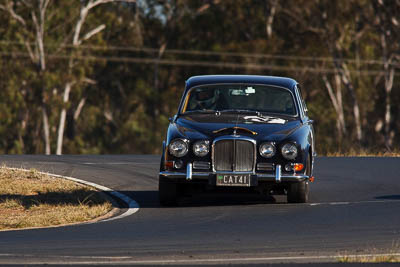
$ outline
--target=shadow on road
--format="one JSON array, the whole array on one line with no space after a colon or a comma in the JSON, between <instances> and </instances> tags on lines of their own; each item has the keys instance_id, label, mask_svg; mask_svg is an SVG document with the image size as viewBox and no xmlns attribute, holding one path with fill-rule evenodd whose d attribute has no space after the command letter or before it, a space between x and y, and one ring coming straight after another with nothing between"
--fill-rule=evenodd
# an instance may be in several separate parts
<instances>
[{"instance_id":1,"label":"shadow on road","mask_svg":"<svg viewBox=\"0 0 400 267\"><path fill-rule=\"evenodd\" d=\"M178 199L176 207L193 207L216 206L248 205L266 204L270 204L281 203L281 201L277 201L273 196L245 192L241 193L236 193L219 192L217 193L196 193L189 196L183 196ZM155 191L122 191L123 194L127 195L139 203L140 208L158 208L162 207L159 203L158 191L154 190Z\"/></svg>"},{"instance_id":2,"label":"shadow on road","mask_svg":"<svg viewBox=\"0 0 400 267\"><path fill-rule=\"evenodd\" d=\"M375 199L386 200L400 200L400 195L384 195L386 196L381 196L375 197Z\"/></svg>"}]
</instances>

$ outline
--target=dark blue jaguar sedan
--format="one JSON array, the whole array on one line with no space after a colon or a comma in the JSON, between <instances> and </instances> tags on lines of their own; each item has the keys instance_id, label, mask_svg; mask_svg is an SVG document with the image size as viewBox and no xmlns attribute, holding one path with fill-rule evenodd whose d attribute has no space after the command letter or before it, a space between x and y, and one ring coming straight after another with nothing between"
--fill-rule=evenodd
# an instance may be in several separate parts
<instances>
[{"instance_id":1,"label":"dark blue jaguar sedan","mask_svg":"<svg viewBox=\"0 0 400 267\"><path fill-rule=\"evenodd\" d=\"M159 197L161 205L173 205L179 197L194 188L208 190L233 187L253 188L260 192L268 194L286 194L288 203L303 203L309 200L309 182L314 180L312 175L315 151L312 121L308 117L305 103L302 97L299 84L293 79L280 77L245 75L208 75L191 77L187 82L177 113L170 121L161 159L159 178Z\"/></svg>"}]
</instances>

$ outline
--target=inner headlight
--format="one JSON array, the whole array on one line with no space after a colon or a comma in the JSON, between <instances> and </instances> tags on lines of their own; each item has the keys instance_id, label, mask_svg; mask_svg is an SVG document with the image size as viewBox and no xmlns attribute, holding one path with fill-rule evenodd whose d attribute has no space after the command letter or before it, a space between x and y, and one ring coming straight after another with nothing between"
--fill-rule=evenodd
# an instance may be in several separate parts
<instances>
[{"instance_id":1,"label":"inner headlight","mask_svg":"<svg viewBox=\"0 0 400 267\"><path fill-rule=\"evenodd\" d=\"M275 155L276 151L275 145L271 142L265 142L267 143L263 143L260 145L259 152L261 156L266 158L270 158Z\"/></svg>"},{"instance_id":2,"label":"inner headlight","mask_svg":"<svg viewBox=\"0 0 400 267\"><path fill-rule=\"evenodd\" d=\"M176 139L172 141L171 142L169 145L169 150L170 154L176 157L182 157L186 155L188 151L188 146L186 142L184 140L180 139Z\"/></svg>"},{"instance_id":3,"label":"inner headlight","mask_svg":"<svg viewBox=\"0 0 400 267\"><path fill-rule=\"evenodd\" d=\"M196 156L200 156L201 157L206 156L209 152L209 141L207 140L197 141L193 146L193 151Z\"/></svg>"},{"instance_id":4,"label":"inner headlight","mask_svg":"<svg viewBox=\"0 0 400 267\"><path fill-rule=\"evenodd\" d=\"M298 151L296 145L292 143L287 143L283 146L282 146L281 150L283 157L284 157L289 160L292 160L296 158L298 153Z\"/></svg>"}]
</instances>

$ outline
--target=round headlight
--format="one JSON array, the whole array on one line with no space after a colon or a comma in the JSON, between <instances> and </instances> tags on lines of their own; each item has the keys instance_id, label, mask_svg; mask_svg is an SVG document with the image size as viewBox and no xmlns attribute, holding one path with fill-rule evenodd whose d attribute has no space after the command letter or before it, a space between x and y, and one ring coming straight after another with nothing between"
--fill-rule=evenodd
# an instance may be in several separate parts
<instances>
[{"instance_id":1,"label":"round headlight","mask_svg":"<svg viewBox=\"0 0 400 267\"><path fill-rule=\"evenodd\" d=\"M267 143L263 143L260 145L259 152L261 156L266 158L270 158L275 155L276 149L273 143L269 142L265 142Z\"/></svg>"},{"instance_id":2,"label":"round headlight","mask_svg":"<svg viewBox=\"0 0 400 267\"><path fill-rule=\"evenodd\" d=\"M283 157L285 157L287 159L292 160L296 158L298 153L298 151L296 145L292 143L287 143L283 146L282 146L281 150Z\"/></svg>"},{"instance_id":3,"label":"round headlight","mask_svg":"<svg viewBox=\"0 0 400 267\"><path fill-rule=\"evenodd\" d=\"M188 151L188 146L186 142L184 140L180 139L176 139L172 141L171 142L169 145L169 150L170 154L176 157L182 157L186 155Z\"/></svg>"},{"instance_id":4,"label":"round headlight","mask_svg":"<svg viewBox=\"0 0 400 267\"><path fill-rule=\"evenodd\" d=\"M200 156L201 157L206 156L209 152L209 141L207 140L197 141L193 146L193 151L196 156Z\"/></svg>"}]
</instances>

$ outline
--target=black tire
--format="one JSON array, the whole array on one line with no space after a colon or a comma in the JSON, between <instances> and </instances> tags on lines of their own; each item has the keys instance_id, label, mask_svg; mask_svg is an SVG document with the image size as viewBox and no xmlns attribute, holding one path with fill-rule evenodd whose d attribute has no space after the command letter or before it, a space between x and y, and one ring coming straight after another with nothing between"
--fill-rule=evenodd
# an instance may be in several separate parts
<instances>
[{"instance_id":1,"label":"black tire","mask_svg":"<svg viewBox=\"0 0 400 267\"><path fill-rule=\"evenodd\" d=\"M287 195L287 202L290 203L307 203L309 198L309 182L307 181L303 181L301 182L293 183L289 185ZM312 162L310 158L311 156L307 159L306 167L306 171L305 174L309 176L311 175L311 166Z\"/></svg>"},{"instance_id":2,"label":"black tire","mask_svg":"<svg viewBox=\"0 0 400 267\"><path fill-rule=\"evenodd\" d=\"M165 206L172 206L177 204L178 192L178 185L175 183L170 182L165 179L165 177L160 176L159 179L159 199L160 205Z\"/></svg>"},{"instance_id":3,"label":"black tire","mask_svg":"<svg viewBox=\"0 0 400 267\"><path fill-rule=\"evenodd\" d=\"M293 183L289 185L287 196L287 199L288 203L304 203L308 202L309 193L308 182L309 181L303 181L301 182Z\"/></svg>"}]
</instances>

